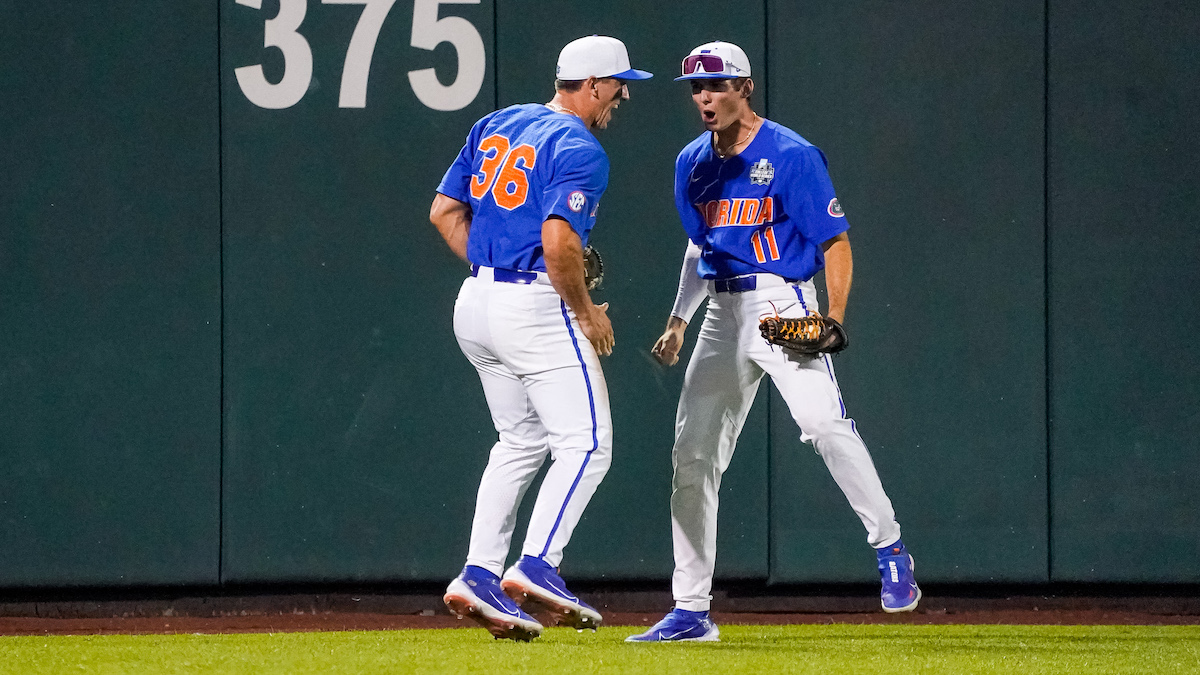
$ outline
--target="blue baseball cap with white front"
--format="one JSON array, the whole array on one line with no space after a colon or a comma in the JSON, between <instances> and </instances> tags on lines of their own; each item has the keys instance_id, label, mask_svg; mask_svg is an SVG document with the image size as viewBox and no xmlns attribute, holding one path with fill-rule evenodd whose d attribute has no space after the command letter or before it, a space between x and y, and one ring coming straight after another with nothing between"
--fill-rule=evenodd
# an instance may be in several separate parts
<instances>
[{"instance_id":1,"label":"blue baseball cap with white front","mask_svg":"<svg viewBox=\"0 0 1200 675\"><path fill-rule=\"evenodd\" d=\"M737 45L721 41L716 41L697 46L682 62L682 75L674 80L709 79L725 79L751 76L751 67L745 52Z\"/></svg>"},{"instance_id":2,"label":"blue baseball cap with white front","mask_svg":"<svg viewBox=\"0 0 1200 675\"><path fill-rule=\"evenodd\" d=\"M590 77L604 78L610 77L622 80L645 80L654 76L649 72L631 68L626 47L620 40L610 37L594 35L577 39L567 44L559 54L555 78L566 81L584 80Z\"/></svg>"}]
</instances>

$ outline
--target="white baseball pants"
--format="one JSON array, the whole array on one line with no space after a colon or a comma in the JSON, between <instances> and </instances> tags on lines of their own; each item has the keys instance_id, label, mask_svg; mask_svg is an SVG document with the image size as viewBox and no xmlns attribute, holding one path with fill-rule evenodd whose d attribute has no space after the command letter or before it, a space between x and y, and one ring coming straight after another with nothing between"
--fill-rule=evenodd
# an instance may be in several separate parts
<instances>
[{"instance_id":1,"label":"white baseball pants","mask_svg":"<svg viewBox=\"0 0 1200 675\"><path fill-rule=\"evenodd\" d=\"M553 462L541 486L530 520L522 554L536 556L557 568L576 524L610 465L612 441L610 408L606 384L595 350L583 334L576 318L541 272L533 284L494 282L492 270L483 266L463 283L455 306L454 329L461 349L478 371L498 437L479 486L467 562L501 575L508 555L519 503L548 455Z\"/></svg>"},{"instance_id":2,"label":"white baseball pants","mask_svg":"<svg viewBox=\"0 0 1200 675\"><path fill-rule=\"evenodd\" d=\"M812 444L866 528L868 542L877 549L900 539L900 528L870 456L845 410L829 356L816 359L801 357L767 343L760 335L759 318L777 312L783 316L803 316L819 307L812 282L791 285L772 275L758 275L759 288L739 293L716 293L710 281L708 308L687 370L677 413L673 487L671 502L675 564L673 592L678 608L694 611L708 611L715 561L719 486L764 373L770 376L801 431L801 439Z\"/></svg>"}]
</instances>

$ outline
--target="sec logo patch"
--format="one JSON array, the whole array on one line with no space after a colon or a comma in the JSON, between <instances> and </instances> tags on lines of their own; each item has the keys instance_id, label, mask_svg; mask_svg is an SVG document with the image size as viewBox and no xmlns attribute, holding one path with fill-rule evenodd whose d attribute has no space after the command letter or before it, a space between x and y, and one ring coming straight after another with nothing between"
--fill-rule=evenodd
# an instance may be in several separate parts
<instances>
[{"instance_id":1,"label":"sec logo patch","mask_svg":"<svg viewBox=\"0 0 1200 675\"><path fill-rule=\"evenodd\" d=\"M573 191L568 197L567 203L569 207L574 213L580 213L586 204L586 197L581 191Z\"/></svg>"},{"instance_id":2,"label":"sec logo patch","mask_svg":"<svg viewBox=\"0 0 1200 675\"><path fill-rule=\"evenodd\" d=\"M828 205L828 214L833 217L844 217L844 212L837 198L833 198Z\"/></svg>"}]
</instances>

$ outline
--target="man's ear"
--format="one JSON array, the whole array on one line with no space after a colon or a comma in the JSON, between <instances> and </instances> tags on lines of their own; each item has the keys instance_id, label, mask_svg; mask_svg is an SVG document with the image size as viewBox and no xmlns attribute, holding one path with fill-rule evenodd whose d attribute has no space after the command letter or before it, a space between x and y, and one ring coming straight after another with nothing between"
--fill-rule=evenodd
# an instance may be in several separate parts
<instances>
[{"instance_id":1,"label":"man's ear","mask_svg":"<svg viewBox=\"0 0 1200 675\"><path fill-rule=\"evenodd\" d=\"M753 79L747 78L743 83L741 93L742 98L750 98L753 93L755 87Z\"/></svg>"},{"instance_id":2,"label":"man's ear","mask_svg":"<svg viewBox=\"0 0 1200 675\"><path fill-rule=\"evenodd\" d=\"M593 97L598 99L600 96L598 89L598 85L599 79L593 76L589 76L583 86L588 89Z\"/></svg>"}]
</instances>

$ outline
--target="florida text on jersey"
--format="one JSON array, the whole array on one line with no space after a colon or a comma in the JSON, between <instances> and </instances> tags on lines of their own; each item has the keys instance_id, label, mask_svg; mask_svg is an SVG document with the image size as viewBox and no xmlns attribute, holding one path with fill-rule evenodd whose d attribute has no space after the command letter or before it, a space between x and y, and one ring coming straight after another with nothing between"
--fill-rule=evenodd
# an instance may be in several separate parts
<instances>
[{"instance_id":1,"label":"florida text on jersey","mask_svg":"<svg viewBox=\"0 0 1200 675\"><path fill-rule=\"evenodd\" d=\"M527 104L501 109L482 118L473 127L460 154L448 170L436 191L470 205L473 212L466 253L471 264L505 269L545 271L541 239L542 225L551 215L569 222L586 247L602 194L607 187L609 163L603 148L578 117L555 112L543 105Z\"/></svg>"},{"instance_id":2,"label":"florida text on jersey","mask_svg":"<svg viewBox=\"0 0 1200 675\"><path fill-rule=\"evenodd\" d=\"M684 148L677 159L675 193L677 207L689 238L703 250L697 273L704 278L726 278L761 272L773 273L790 280L808 280L825 266L821 243L849 229L829 177L825 157L820 150L786 127L765 119L755 137L742 152L723 161L711 147L711 134L707 131Z\"/></svg>"}]
</instances>

